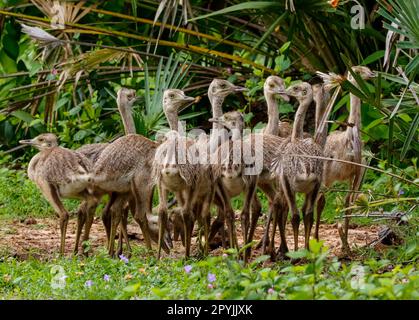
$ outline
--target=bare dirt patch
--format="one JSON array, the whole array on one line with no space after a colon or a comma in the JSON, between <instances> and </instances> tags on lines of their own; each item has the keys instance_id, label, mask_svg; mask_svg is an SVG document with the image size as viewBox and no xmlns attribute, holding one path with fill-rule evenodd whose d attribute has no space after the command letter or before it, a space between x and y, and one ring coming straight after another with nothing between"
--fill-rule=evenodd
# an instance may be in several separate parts
<instances>
[{"instance_id":1,"label":"bare dirt patch","mask_svg":"<svg viewBox=\"0 0 419 320\"><path fill-rule=\"evenodd\" d=\"M50 258L58 253L60 236L58 219L46 218L45 219L27 220L23 221L15 220L0 220L0 256L12 256L23 260L32 257L42 259L46 259ZM376 238L379 226L352 226L349 235L349 243L354 247L362 247ZM337 225L323 224L320 228L320 239L324 240L333 255L339 255L340 251L340 239L338 234ZM106 240L104 228L100 219L96 218L93 224L90 237L91 247L94 253L98 248L106 246ZM74 247L76 224L76 219L71 219L69 223L66 241L66 255L70 255L73 251ZM139 226L132 222L128 225L128 231L133 245L143 245L143 238ZM182 257L184 253L183 247L180 241L174 242L174 247L170 254L172 258ZM293 248L293 239L291 226L287 226L287 237L289 248ZM263 235L263 226L258 226L255 235L255 241L260 240ZM299 241L300 247L303 246L304 240L302 233L302 225L301 227ZM239 237L239 243L241 243L241 235L239 223L237 225L237 233ZM260 250L253 250L253 256L257 256L261 254ZM217 254L221 253L221 249L215 249L211 254ZM193 239L193 245L192 249L196 251L196 239ZM276 246L278 249L279 243L279 234L276 238Z\"/></svg>"}]
</instances>

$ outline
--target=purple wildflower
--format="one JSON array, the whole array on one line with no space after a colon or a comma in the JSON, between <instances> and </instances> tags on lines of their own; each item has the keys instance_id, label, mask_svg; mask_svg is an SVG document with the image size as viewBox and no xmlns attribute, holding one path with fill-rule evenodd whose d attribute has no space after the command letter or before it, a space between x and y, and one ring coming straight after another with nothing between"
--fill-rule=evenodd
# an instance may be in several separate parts
<instances>
[{"instance_id":1,"label":"purple wildflower","mask_svg":"<svg viewBox=\"0 0 419 320\"><path fill-rule=\"evenodd\" d=\"M85 283L85 287L91 288L90 287L92 286L93 282L92 280L87 280Z\"/></svg>"},{"instance_id":2,"label":"purple wildflower","mask_svg":"<svg viewBox=\"0 0 419 320\"><path fill-rule=\"evenodd\" d=\"M398 196L400 196L404 194L405 193L403 189L400 189L398 193Z\"/></svg>"},{"instance_id":3,"label":"purple wildflower","mask_svg":"<svg viewBox=\"0 0 419 320\"><path fill-rule=\"evenodd\" d=\"M51 72L52 74L53 75L57 75L58 74L58 70L54 68L54 70L53 68Z\"/></svg>"},{"instance_id":4,"label":"purple wildflower","mask_svg":"<svg viewBox=\"0 0 419 320\"><path fill-rule=\"evenodd\" d=\"M120 255L119 256L120 260L124 262L124 263L128 263L129 261L129 259L122 254Z\"/></svg>"},{"instance_id":5,"label":"purple wildflower","mask_svg":"<svg viewBox=\"0 0 419 320\"><path fill-rule=\"evenodd\" d=\"M207 279L209 280L207 281L211 283L216 281L216 275L211 273L208 273Z\"/></svg>"},{"instance_id":6,"label":"purple wildflower","mask_svg":"<svg viewBox=\"0 0 419 320\"><path fill-rule=\"evenodd\" d=\"M273 287L270 287L267 292L268 294L272 294L276 292L275 291Z\"/></svg>"},{"instance_id":7,"label":"purple wildflower","mask_svg":"<svg viewBox=\"0 0 419 320\"><path fill-rule=\"evenodd\" d=\"M105 274L103 278L105 282L106 280L106 282L110 281L110 276L106 274Z\"/></svg>"},{"instance_id":8,"label":"purple wildflower","mask_svg":"<svg viewBox=\"0 0 419 320\"><path fill-rule=\"evenodd\" d=\"M213 289L213 286L210 282L207 287L210 289Z\"/></svg>"},{"instance_id":9,"label":"purple wildflower","mask_svg":"<svg viewBox=\"0 0 419 320\"><path fill-rule=\"evenodd\" d=\"M186 273L190 273L191 269L192 271L192 266L190 265L186 265L184 268L184 269Z\"/></svg>"}]
</instances>

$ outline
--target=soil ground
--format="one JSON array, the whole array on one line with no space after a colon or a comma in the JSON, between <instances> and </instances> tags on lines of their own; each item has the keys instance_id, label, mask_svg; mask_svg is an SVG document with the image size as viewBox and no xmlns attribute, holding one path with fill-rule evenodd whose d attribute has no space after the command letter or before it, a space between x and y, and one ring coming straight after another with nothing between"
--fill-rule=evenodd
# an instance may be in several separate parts
<instances>
[{"instance_id":1,"label":"soil ground","mask_svg":"<svg viewBox=\"0 0 419 320\"><path fill-rule=\"evenodd\" d=\"M47 218L43 219L33 219L31 218L24 221L14 220L0 220L0 256L12 256L22 260L32 257L42 259L48 259L58 254L60 234L59 230L58 219ZM352 225L349 234L349 242L352 247L362 247L376 238L379 227L375 225L371 226L362 226ZM320 239L325 241L325 243L329 248L332 255L339 255L340 251L340 240L336 224L322 224L320 228ZM104 228L100 218L96 218L93 224L90 237L91 247L94 253L98 248L106 246L106 240ZM68 228L66 242L66 256L72 253L75 239L76 219L71 219ZM135 222L131 222L128 227L132 245L143 245L143 238L139 227ZM170 254L171 257L178 258L183 257L184 251L183 247L180 241L175 241L173 249ZM288 223L287 230L287 235L288 245L291 250L294 247L291 227ZM255 233L255 240L260 240L263 235L263 226L259 225ZM300 224L300 234L299 241L300 247L303 246L304 240L303 235L303 226ZM260 250L252 250L252 256L257 256L261 254ZM239 243L241 243L240 230L239 223L237 223L238 230L237 231ZM213 250L211 254L218 254L222 252L221 248ZM192 245L193 243L192 252L196 249L196 242L193 238ZM279 233L276 238L276 249L279 245Z\"/></svg>"}]
</instances>

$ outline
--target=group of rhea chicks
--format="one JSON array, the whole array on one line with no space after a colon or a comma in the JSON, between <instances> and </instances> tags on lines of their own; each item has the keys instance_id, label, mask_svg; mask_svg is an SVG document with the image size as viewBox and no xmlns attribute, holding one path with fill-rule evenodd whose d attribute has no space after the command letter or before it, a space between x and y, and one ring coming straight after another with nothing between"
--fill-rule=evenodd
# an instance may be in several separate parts
<instances>
[{"instance_id":1,"label":"group of rhea chicks","mask_svg":"<svg viewBox=\"0 0 419 320\"><path fill-rule=\"evenodd\" d=\"M251 254L254 234L262 212L258 189L267 197L269 206L263 237L257 245L274 260L286 257L287 250L286 225L290 211L294 242L294 250L298 250L299 225L302 216L305 247L308 248L316 210L316 223L314 237L318 239L321 214L325 205L325 198L321 186L329 187L336 181L348 181L352 189L359 187L362 168L352 163L361 163L360 152L361 100L350 94L350 111L345 129L328 133L327 121L331 88L345 78L357 87L354 72L366 80L374 77L375 73L365 66L355 66L346 77L322 73L323 83L312 85L306 82L298 82L286 88L284 80L277 76L270 76L265 80L263 89L267 107L268 123L262 131L244 135L244 115L238 111L223 112L223 103L227 96L247 90L223 79L214 79L207 90L213 116L209 120L212 124L211 134L185 135L177 114L198 100L177 89L168 89L164 91L162 104L170 129L161 139L154 141L136 133L132 110L137 97L134 89L121 88L117 95L117 103L126 134L110 143L87 144L75 150L60 147L56 134L46 133L20 143L33 146L41 151L30 160L27 176L36 184L59 217L61 237L60 254L64 254L67 227L70 215L61 199L73 198L82 200L77 212L77 226L74 253L78 255L82 243L88 240L97 207L106 194L109 199L101 214L107 237L107 249L111 256L123 254L124 245L129 255L131 251L127 229L129 211L141 229L147 249L152 250L152 242L157 243L157 257L162 257L162 249L168 254L180 237L185 250L185 257L190 257L192 236L196 234L198 254L208 255L213 242L219 239L223 247L244 248L242 258L247 262ZM280 120L278 99L289 101L292 97L298 104L293 124ZM241 242L237 237L235 213L232 207L232 198L243 195L243 205L240 212ZM315 108L315 133L304 132L305 115L310 108ZM348 250L348 220L340 228L343 249ZM252 170L256 165L248 162L257 155L261 161L259 171ZM296 193L304 194L302 209L297 208ZM157 207L153 208L154 188L158 189L159 201ZM275 235L278 226L280 237L280 247L275 249ZM203 155L217 161L196 161ZM351 202L351 194L347 194L346 205ZM119 245L115 248L117 233Z\"/></svg>"}]
</instances>

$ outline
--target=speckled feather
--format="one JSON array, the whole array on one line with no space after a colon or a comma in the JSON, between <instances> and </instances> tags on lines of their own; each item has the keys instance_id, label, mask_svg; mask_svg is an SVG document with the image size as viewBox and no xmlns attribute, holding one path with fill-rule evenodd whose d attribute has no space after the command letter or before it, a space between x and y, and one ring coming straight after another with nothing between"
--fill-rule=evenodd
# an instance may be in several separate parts
<instances>
[{"instance_id":1,"label":"speckled feather","mask_svg":"<svg viewBox=\"0 0 419 320\"><path fill-rule=\"evenodd\" d=\"M93 144L90 144L84 145L76 150L77 152L82 154L89 159L92 163L96 163L100 155L104 149L108 146L109 146L109 143L97 143Z\"/></svg>"},{"instance_id":2,"label":"speckled feather","mask_svg":"<svg viewBox=\"0 0 419 320\"><path fill-rule=\"evenodd\" d=\"M87 176L92 167L91 161L83 155L77 152L61 147L52 147L54 148L49 148L40 152L31 159L28 168L28 175L31 180L36 181L40 179L54 185L64 185L75 181L79 179L84 179L83 176L85 176L87 182Z\"/></svg>"},{"instance_id":3,"label":"speckled feather","mask_svg":"<svg viewBox=\"0 0 419 320\"><path fill-rule=\"evenodd\" d=\"M288 138L277 151L275 159L272 163L272 167L271 171L278 175L283 174L288 177L290 181L294 181L296 179L303 179L312 175L314 175L320 179L322 172L322 160L318 159L294 156L295 155L324 156L320 147L310 138L302 139L298 139L293 143L291 142L291 138Z\"/></svg>"},{"instance_id":4,"label":"speckled feather","mask_svg":"<svg viewBox=\"0 0 419 320\"><path fill-rule=\"evenodd\" d=\"M355 161L354 157L353 148L350 139L349 140L346 131L335 131L330 134L327 138L324 153L325 156L331 158L344 160L349 161ZM325 186L331 186L334 181L342 181L347 180L352 178L355 173L356 167L352 165L335 161L325 161L323 172L323 182Z\"/></svg>"},{"instance_id":5,"label":"speckled feather","mask_svg":"<svg viewBox=\"0 0 419 320\"><path fill-rule=\"evenodd\" d=\"M138 171L142 171L151 172L152 164L154 158L154 154L158 144L155 142L137 134L130 134L117 139L103 150L93 168L93 179L95 183L100 183L101 181L105 181L109 182L122 179L125 180L131 180Z\"/></svg>"},{"instance_id":6,"label":"speckled feather","mask_svg":"<svg viewBox=\"0 0 419 320\"><path fill-rule=\"evenodd\" d=\"M172 131L165 141L157 148L153 164L153 180L157 184L161 177L161 170L168 164L175 164L179 171L180 176L183 178L187 185L195 185L201 181L204 175L207 178L212 179L211 169L209 171L209 166L192 163L190 160L195 156L194 152L196 148L192 148L196 143L194 139L189 139L178 134L174 131ZM178 148L186 145L186 154L181 156L186 160L185 163L180 163L179 158L180 152L183 148Z\"/></svg>"}]
</instances>

